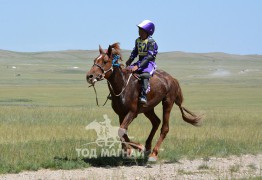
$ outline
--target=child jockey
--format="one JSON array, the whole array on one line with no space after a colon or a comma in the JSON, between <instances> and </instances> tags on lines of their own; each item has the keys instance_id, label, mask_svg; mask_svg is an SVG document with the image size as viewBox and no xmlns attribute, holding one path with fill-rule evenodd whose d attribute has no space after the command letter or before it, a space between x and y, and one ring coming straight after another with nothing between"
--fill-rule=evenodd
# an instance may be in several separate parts
<instances>
[{"instance_id":1,"label":"child jockey","mask_svg":"<svg viewBox=\"0 0 262 180\"><path fill-rule=\"evenodd\" d=\"M144 20L144 21L137 25L139 29L139 36L136 40L135 42L135 46L129 58L126 63L126 67L127 65L128 67L139 54L139 58L138 61L131 65L132 71L138 73L141 80L141 90L140 94L139 101L142 105L147 103L147 99L146 95L148 87L148 85L150 77L154 72L156 68L156 66L155 59L158 52L158 46L154 39L153 40L151 36L153 35L155 28L154 23L148 20Z\"/></svg>"}]
</instances>

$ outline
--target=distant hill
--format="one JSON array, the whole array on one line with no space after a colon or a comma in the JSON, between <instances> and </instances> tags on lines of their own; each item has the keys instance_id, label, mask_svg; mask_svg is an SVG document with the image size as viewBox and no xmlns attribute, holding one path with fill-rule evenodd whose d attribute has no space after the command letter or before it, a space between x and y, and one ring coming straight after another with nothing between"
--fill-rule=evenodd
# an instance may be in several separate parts
<instances>
[{"instance_id":1,"label":"distant hill","mask_svg":"<svg viewBox=\"0 0 262 180\"><path fill-rule=\"evenodd\" d=\"M84 59L82 60L89 59L93 59L98 56L98 50L73 50L57 51L35 52L19 52L3 50L0 50L0 59L4 60L13 59L39 59L44 60L44 59L67 60L71 60L78 59L76 60ZM242 55L228 54L219 52L207 53L192 53L175 51L173 52L169 52L159 53L158 55L158 59L165 59L169 60L176 59L192 59L213 60L220 60L224 59L233 60L262 60L262 55ZM122 50L122 53L124 60L129 56L131 51L129 50Z\"/></svg>"},{"instance_id":2,"label":"distant hill","mask_svg":"<svg viewBox=\"0 0 262 180\"><path fill-rule=\"evenodd\" d=\"M73 50L59 51L55 51L37 52L16 52L12 51L0 50L0 59L85 59L90 57L94 57L98 55L98 51L79 50Z\"/></svg>"},{"instance_id":3,"label":"distant hill","mask_svg":"<svg viewBox=\"0 0 262 180\"><path fill-rule=\"evenodd\" d=\"M158 58L162 57L166 59L193 59L212 60L221 60L225 59L232 60L258 60L258 59L262 60L262 55L243 55L229 54L220 52L204 53L191 53L175 51L173 52L171 52L159 53Z\"/></svg>"}]
</instances>

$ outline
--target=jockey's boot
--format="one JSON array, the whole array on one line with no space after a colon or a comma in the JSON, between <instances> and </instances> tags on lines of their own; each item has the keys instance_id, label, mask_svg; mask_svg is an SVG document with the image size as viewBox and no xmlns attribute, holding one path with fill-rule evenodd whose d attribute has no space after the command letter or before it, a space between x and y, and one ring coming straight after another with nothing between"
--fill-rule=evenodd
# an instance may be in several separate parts
<instances>
[{"instance_id":1,"label":"jockey's boot","mask_svg":"<svg viewBox=\"0 0 262 180\"><path fill-rule=\"evenodd\" d=\"M147 103L147 99L146 92L148 87L149 79L145 78L141 78L141 91L139 99L139 102L142 104L146 104Z\"/></svg>"},{"instance_id":2,"label":"jockey's boot","mask_svg":"<svg viewBox=\"0 0 262 180\"><path fill-rule=\"evenodd\" d=\"M147 100L146 96L141 95L139 98L139 103L142 104L147 104Z\"/></svg>"}]
</instances>

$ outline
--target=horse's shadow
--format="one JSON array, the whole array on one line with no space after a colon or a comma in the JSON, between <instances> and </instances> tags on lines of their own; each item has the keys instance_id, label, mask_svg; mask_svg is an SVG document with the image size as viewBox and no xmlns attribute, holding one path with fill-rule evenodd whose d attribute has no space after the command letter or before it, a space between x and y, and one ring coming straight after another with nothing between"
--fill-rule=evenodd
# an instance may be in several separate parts
<instances>
[{"instance_id":1,"label":"horse's shadow","mask_svg":"<svg viewBox=\"0 0 262 180\"><path fill-rule=\"evenodd\" d=\"M113 157L101 157L87 158L75 159L71 159L67 157L54 157L54 160L57 161L64 162L68 162L72 161L76 163L78 163L80 160L82 164L83 162L93 167L106 167L104 168L123 166L146 166L148 162L148 158L130 158L120 157L122 156L117 157L111 156Z\"/></svg>"},{"instance_id":2,"label":"horse's shadow","mask_svg":"<svg viewBox=\"0 0 262 180\"><path fill-rule=\"evenodd\" d=\"M148 158L125 158L120 156L118 157L111 156L113 157L103 157L91 158L87 158L81 159L85 162L89 164L94 167L109 167L126 166L144 166L147 164L148 160Z\"/></svg>"}]
</instances>

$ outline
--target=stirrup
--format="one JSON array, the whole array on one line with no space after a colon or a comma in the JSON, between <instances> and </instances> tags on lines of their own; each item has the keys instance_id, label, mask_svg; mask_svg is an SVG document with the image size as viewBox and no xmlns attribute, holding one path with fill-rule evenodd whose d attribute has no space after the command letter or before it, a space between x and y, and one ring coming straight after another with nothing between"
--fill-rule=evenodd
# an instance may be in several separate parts
<instances>
[{"instance_id":1,"label":"stirrup","mask_svg":"<svg viewBox=\"0 0 262 180\"><path fill-rule=\"evenodd\" d=\"M143 104L147 104L147 99L142 97L140 97L139 100L140 103Z\"/></svg>"}]
</instances>

